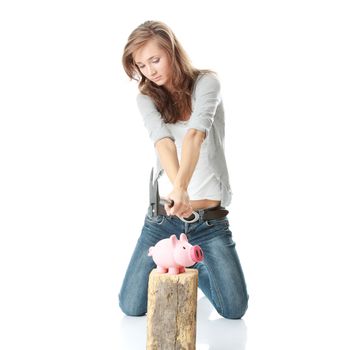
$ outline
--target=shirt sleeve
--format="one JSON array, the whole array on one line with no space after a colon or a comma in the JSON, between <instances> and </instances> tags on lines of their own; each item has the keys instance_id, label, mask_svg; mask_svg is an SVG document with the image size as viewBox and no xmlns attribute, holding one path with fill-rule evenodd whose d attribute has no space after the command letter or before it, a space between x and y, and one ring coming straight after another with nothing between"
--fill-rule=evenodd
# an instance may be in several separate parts
<instances>
[{"instance_id":1,"label":"shirt sleeve","mask_svg":"<svg viewBox=\"0 0 350 350\"><path fill-rule=\"evenodd\" d=\"M159 140L167 137L175 141L173 136L163 120L160 114L156 108L153 102L149 96L139 93L137 96L137 104L140 112L143 118L144 125L148 132L150 138L154 144Z\"/></svg>"},{"instance_id":2,"label":"shirt sleeve","mask_svg":"<svg viewBox=\"0 0 350 350\"><path fill-rule=\"evenodd\" d=\"M218 79L215 75L211 73L207 73L200 77L197 82L195 87L194 94L194 101L193 112L188 125L188 128L193 128L203 132L207 135L213 123L217 108L221 100L220 93L220 83Z\"/></svg>"}]
</instances>

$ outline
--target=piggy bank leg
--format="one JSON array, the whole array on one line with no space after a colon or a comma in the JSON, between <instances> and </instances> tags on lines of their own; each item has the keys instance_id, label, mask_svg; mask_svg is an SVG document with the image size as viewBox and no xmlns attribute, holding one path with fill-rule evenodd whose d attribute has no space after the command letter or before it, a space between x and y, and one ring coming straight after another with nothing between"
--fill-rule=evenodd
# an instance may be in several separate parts
<instances>
[{"instance_id":1,"label":"piggy bank leg","mask_svg":"<svg viewBox=\"0 0 350 350\"><path fill-rule=\"evenodd\" d=\"M157 266L157 272L160 273L166 273L168 270L169 269L159 266Z\"/></svg>"},{"instance_id":2,"label":"piggy bank leg","mask_svg":"<svg viewBox=\"0 0 350 350\"><path fill-rule=\"evenodd\" d=\"M170 275L174 275L179 274L179 268L174 267L170 267L168 272Z\"/></svg>"},{"instance_id":3,"label":"piggy bank leg","mask_svg":"<svg viewBox=\"0 0 350 350\"><path fill-rule=\"evenodd\" d=\"M179 273L185 273L185 267L181 266L179 269Z\"/></svg>"}]
</instances>

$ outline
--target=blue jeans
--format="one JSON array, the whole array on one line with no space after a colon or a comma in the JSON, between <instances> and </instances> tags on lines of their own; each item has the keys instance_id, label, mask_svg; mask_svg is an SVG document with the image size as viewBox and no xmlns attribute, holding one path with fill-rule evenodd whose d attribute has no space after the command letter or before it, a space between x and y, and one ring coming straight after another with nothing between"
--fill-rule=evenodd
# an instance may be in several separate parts
<instances>
[{"instance_id":1,"label":"blue jeans","mask_svg":"<svg viewBox=\"0 0 350 350\"><path fill-rule=\"evenodd\" d=\"M201 246L204 253L204 260L191 266L198 270L198 281L199 287L221 316L231 319L240 319L247 310L248 302L248 296L244 276L235 247L235 243L232 239L232 233L229 228L229 222L227 217L206 221L202 219L203 212L199 210L200 218L196 223L185 223L176 216L169 216L159 215L155 217L145 216L144 225L127 269L119 295L119 306L126 315L133 316L141 316L146 314L147 310L148 281L150 272L156 267L152 257L148 256L148 249L162 239L168 238L174 233L179 239L180 233L186 233L189 243Z\"/></svg>"}]
</instances>

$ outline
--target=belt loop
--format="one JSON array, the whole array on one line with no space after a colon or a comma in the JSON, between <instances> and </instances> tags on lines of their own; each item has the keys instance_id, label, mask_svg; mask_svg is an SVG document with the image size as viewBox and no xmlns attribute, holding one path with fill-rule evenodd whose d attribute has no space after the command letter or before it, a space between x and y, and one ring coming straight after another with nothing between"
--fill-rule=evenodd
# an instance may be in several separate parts
<instances>
[{"instance_id":1,"label":"belt loop","mask_svg":"<svg viewBox=\"0 0 350 350\"><path fill-rule=\"evenodd\" d=\"M153 217L154 217L154 207L151 203L148 208L148 209L147 213L148 211L148 216Z\"/></svg>"},{"instance_id":2,"label":"belt loop","mask_svg":"<svg viewBox=\"0 0 350 350\"><path fill-rule=\"evenodd\" d=\"M205 210L204 209L201 209L197 210L197 211L199 215L201 220L203 221L203 217Z\"/></svg>"}]
</instances>

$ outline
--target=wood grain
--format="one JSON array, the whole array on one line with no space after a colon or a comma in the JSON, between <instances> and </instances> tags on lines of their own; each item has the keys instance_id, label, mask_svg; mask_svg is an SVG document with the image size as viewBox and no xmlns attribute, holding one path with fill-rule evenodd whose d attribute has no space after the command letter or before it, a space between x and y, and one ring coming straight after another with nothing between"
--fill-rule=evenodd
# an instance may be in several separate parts
<instances>
[{"instance_id":1,"label":"wood grain","mask_svg":"<svg viewBox=\"0 0 350 350\"><path fill-rule=\"evenodd\" d=\"M188 269L183 273L177 275L161 274L154 269L150 274L149 278L148 295L147 320L147 350L194 350L196 342L196 321L197 303L198 271L195 269Z\"/></svg>"}]
</instances>

